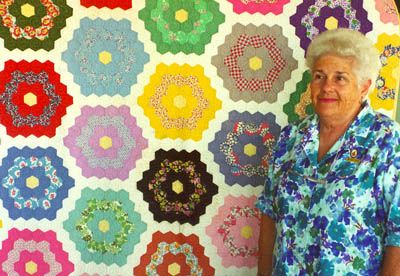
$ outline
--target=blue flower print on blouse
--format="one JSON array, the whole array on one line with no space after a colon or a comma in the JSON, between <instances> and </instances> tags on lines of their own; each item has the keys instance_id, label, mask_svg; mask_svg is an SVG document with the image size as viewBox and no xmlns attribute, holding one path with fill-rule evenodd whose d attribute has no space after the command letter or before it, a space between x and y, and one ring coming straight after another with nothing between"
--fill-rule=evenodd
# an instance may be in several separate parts
<instances>
[{"instance_id":1,"label":"blue flower print on blouse","mask_svg":"<svg viewBox=\"0 0 400 276\"><path fill-rule=\"evenodd\" d=\"M319 119L317 115L312 115L300 122L288 126L283 129L275 147L275 151L270 164L264 190L255 205L265 214L275 221L277 231L275 243L273 275L377 275L379 271L386 246L400 246L400 145L400 126L384 115L375 112L366 104L346 132L320 161L317 160Z\"/></svg>"}]
</instances>

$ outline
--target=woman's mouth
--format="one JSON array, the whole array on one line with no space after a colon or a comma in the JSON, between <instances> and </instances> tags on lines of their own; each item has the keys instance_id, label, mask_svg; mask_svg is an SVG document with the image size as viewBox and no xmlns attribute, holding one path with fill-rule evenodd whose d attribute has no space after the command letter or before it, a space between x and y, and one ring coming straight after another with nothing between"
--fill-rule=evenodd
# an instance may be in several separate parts
<instances>
[{"instance_id":1,"label":"woman's mouth","mask_svg":"<svg viewBox=\"0 0 400 276\"><path fill-rule=\"evenodd\" d=\"M330 103L338 101L338 99L332 98L319 98L319 102L324 103Z\"/></svg>"}]
</instances>

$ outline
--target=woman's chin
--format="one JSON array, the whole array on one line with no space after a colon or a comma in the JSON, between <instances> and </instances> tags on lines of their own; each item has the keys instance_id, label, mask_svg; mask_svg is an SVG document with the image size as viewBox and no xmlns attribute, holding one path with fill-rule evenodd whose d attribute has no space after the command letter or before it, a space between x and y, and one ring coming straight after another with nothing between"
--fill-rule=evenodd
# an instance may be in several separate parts
<instances>
[{"instance_id":1,"label":"woman's chin","mask_svg":"<svg viewBox=\"0 0 400 276\"><path fill-rule=\"evenodd\" d=\"M341 115L338 113L340 113L336 107L334 107L327 105L323 105L325 106L317 106L315 109L315 113L321 117L327 117L335 115Z\"/></svg>"}]
</instances>

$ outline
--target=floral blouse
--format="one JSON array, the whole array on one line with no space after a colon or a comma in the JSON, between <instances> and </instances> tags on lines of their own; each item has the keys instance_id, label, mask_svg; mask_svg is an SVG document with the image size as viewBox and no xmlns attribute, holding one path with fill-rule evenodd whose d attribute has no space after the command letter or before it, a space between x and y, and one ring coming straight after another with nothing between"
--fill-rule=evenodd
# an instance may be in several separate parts
<instances>
[{"instance_id":1,"label":"floral blouse","mask_svg":"<svg viewBox=\"0 0 400 276\"><path fill-rule=\"evenodd\" d=\"M275 221L277 235L275 240L273 269L275 275L375 275L379 273L385 245L400 246L400 126L384 115L376 113L366 104L346 132L318 163L317 156L319 141L319 120L317 115L312 115L295 125L290 125L284 128L277 143L265 187L256 204L259 209Z\"/></svg>"}]
</instances>

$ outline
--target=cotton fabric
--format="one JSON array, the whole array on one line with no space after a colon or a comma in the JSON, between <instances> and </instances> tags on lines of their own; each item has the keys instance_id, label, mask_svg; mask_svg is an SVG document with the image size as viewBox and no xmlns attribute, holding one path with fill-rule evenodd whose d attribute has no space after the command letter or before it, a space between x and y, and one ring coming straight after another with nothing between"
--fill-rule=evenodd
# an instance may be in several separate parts
<instances>
[{"instance_id":1,"label":"cotton fabric","mask_svg":"<svg viewBox=\"0 0 400 276\"><path fill-rule=\"evenodd\" d=\"M297 124L292 124L284 128L277 143L264 189L255 206L275 221L277 234L275 242L273 268L275 275L377 275L380 268L385 246L400 246L400 182L399 178L400 158L400 129L397 123L383 115L375 112L366 104L345 133L318 163L317 159L319 140L319 122L318 115L314 114Z\"/></svg>"}]
</instances>

